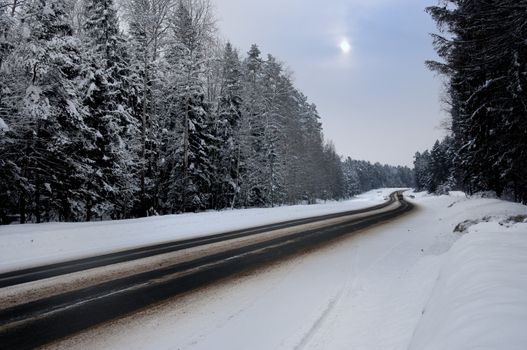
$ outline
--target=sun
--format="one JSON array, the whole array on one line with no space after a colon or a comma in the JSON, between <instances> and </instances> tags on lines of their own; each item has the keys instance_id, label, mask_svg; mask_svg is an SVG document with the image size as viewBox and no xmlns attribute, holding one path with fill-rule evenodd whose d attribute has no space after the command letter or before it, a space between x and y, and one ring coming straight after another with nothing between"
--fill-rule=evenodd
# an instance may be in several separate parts
<instances>
[{"instance_id":1,"label":"sun","mask_svg":"<svg viewBox=\"0 0 527 350\"><path fill-rule=\"evenodd\" d=\"M345 39L342 39L339 45L339 46L341 50L344 54L348 54L351 50L351 45L348 40L349 39L343 38Z\"/></svg>"}]
</instances>

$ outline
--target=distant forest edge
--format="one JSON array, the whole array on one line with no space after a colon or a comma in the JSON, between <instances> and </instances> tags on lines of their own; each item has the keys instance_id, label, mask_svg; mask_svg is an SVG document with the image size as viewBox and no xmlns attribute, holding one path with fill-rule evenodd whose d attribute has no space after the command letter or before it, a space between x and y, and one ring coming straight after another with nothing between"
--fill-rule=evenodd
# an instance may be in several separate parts
<instances>
[{"instance_id":1,"label":"distant forest edge","mask_svg":"<svg viewBox=\"0 0 527 350\"><path fill-rule=\"evenodd\" d=\"M219 40L210 3L205 0L122 0L122 11L117 12L112 0L0 0L0 222L88 221L98 219L118 219L213 209L272 206L328 199L342 199L376 187L410 187L413 183L412 169L341 159L332 145L324 140L316 106L296 88L284 65L271 55L264 58L255 44L243 58L231 44Z\"/></svg>"},{"instance_id":2,"label":"distant forest edge","mask_svg":"<svg viewBox=\"0 0 527 350\"><path fill-rule=\"evenodd\" d=\"M450 136L435 144L432 150L415 154L416 188L436 192L444 192L458 187L470 194L483 191L491 191L502 197L515 200L527 204L527 8L527 1L509 0L484 1L480 0L442 0L441 5L426 8L440 28L440 34L433 34L434 47L443 62L431 61L427 63L431 69L447 77L448 103L452 120Z\"/></svg>"}]
</instances>

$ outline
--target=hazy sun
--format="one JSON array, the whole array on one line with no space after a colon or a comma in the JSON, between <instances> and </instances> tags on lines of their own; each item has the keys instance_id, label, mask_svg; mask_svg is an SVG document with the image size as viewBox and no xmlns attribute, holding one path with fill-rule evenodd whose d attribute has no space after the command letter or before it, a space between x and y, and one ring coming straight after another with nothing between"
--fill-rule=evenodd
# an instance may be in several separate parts
<instances>
[{"instance_id":1,"label":"hazy sun","mask_svg":"<svg viewBox=\"0 0 527 350\"><path fill-rule=\"evenodd\" d=\"M342 52L346 54L350 52L351 50L351 45L348 40L349 39L343 38L345 39L342 39L339 45L340 48Z\"/></svg>"}]
</instances>

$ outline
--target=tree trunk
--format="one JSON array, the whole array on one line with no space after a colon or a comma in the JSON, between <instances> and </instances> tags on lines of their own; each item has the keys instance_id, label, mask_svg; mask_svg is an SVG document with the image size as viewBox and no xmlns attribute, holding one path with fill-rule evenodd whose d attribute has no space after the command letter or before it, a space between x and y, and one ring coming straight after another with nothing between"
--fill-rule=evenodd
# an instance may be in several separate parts
<instances>
[{"instance_id":1,"label":"tree trunk","mask_svg":"<svg viewBox=\"0 0 527 350\"><path fill-rule=\"evenodd\" d=\"M25 224L26 222L26 203L25 199L23 195L21 195L19 202L20 223L21 224Z\"/></svg>"},{"instance_id":2,"label":"tree trunk","mask_svg":"<svg viewBox=\"0 0 527 350\"><path fill-rule=\"evenodd\" d=\"M91 200L87 200L86 203L86 221L89 222L91 221L92 215L92 208L93 206Z\"/></svg>"},{"instance_id":3,"label":"tree trunk","mask_svg":"<svg viewBox=\"0 0 527 350\"><path fill-rule=\"evenodd\" d=\"M40 177L37 177L36 185L35 198L35 213L36 221L37 223L41 223L41 203L40 196L41 190L41 182Z\"/></svg>"}]
</instances>

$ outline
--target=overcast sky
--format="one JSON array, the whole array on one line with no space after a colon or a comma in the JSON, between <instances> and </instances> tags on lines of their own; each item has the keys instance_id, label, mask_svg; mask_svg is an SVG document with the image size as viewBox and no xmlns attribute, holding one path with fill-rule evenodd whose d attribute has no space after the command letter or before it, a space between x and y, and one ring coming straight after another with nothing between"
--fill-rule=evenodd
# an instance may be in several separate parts
<instances>
[{"instance_id":1,"label":"overcast sky","mask_svg":"<svg viewBox=\"0 0 527 350\"><path fill-rule=\"evenodd\" d=\"M258 44L264 54L271 53L293 70L296 84L319 108L326 137L332 140L340 154L354 158L393 164L411 165L415 151L431 147L436 139L441 138L444 133L440 126L446 116L440 103L441 80L424 67L424 60L435 57L428 33L435 31L435 25L424 11L426 6L435 4L434 0L214 0L219 27L224 37L232 42L244 54L253 42Z\"/></svg>"}]
</instances>

